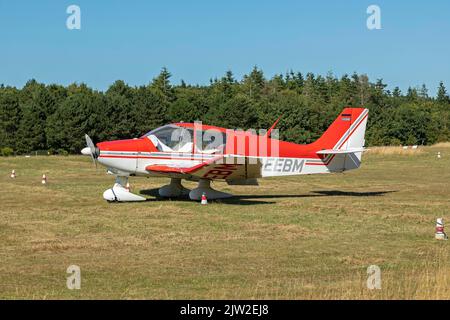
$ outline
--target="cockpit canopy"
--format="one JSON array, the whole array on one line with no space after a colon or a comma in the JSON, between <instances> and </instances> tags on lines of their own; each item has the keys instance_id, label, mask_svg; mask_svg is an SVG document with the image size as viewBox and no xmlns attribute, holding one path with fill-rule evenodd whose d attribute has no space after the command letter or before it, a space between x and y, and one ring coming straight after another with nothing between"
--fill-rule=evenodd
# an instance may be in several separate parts
<instances>
[{"instance_id":1,"label":"cockpit canopy","mask_svg":"<svg viewBox=\"0 0 450 320\"><path fill-rule=\"evenodd\" d=\"M203 128L199 129L195 127L190 127L180 126L173 124L169 124L153 130L143 136L150 139L159 151L164 152L171 152L190 153L194 152L199 153L223 153L226 142L226 135L225 133L215 129L211 129L203 130ZM195 132L195 140L194 137L194 128L196 129ZM196 145L194 151L194 140Z\"/></svg>"}]
</instances>

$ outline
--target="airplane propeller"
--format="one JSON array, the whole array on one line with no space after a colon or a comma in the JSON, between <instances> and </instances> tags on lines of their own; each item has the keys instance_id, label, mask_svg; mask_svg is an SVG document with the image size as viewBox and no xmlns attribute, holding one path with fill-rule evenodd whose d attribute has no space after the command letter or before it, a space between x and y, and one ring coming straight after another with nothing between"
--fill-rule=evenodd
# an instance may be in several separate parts
<instances>
[{"instance_id":1,"label":"airplane propeller","mask_svg":"<svg viewBox=\"0 0 450 320\"><path fill-rule=\"evenodd\" d=\"M91 138L86 134L85 133L85 138L87 146L87 147L82 149L81 153L85 155L90 155L96 167L97 167L97 158L99 157L100 153L100 151L98 147L96 147Z\"/></svg>"}]
</instances>

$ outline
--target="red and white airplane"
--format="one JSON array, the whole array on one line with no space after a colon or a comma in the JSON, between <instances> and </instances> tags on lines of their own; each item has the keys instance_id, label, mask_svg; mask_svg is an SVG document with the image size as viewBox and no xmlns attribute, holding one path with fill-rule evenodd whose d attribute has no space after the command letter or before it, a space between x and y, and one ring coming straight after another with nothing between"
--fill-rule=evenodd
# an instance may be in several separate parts
<instances>
[{"instance_id":1,"label":"red and white airplane","mask_svg":"<svg viewBox=\"0 0 450 320\"><path fill-rule=\"evenodd\" d=\"M95 144L86 134L87 147L81 151L108 168L108 173L116 175L116 182L112 188L105 191L103 196L106 201L143 201L147 198L129 192L126 187L129 176L143 176L168 177L171 183L159 189L160 197L176 197L187 195L193 200L200 200L203 193L210 199L228 198L232 195L212 189L210 183L215 180L224 181L231 185L257 185L257 178L339 172L360 168L365 142L364 138L368 116L368 109L360 108L345 108L338 117L318 140L310 144L302 145L278 140L271 136L278 121L264 134L257 134L251 131L240 131L205 125L198 123L178 123L166 125L151 131L140 138L103 142ZM181 183L182 179L198 182L198 187L192 190L185 189Z\"/></svg>"}]
</instances>

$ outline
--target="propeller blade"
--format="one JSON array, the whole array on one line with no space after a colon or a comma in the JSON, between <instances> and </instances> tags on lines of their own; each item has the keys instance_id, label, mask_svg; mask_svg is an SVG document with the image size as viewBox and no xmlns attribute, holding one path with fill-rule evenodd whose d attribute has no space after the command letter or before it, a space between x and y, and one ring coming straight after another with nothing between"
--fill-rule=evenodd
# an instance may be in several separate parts
<instances>
[{"instance_id":1,"label":"propeller blade","mask_svg":"<svg viewBox=\"0 0 450 320\"><path fill-rule=\"evenodd\" d=\"M99 148L97 148L90 137L86 134L85 133L85 138L88 149L89 147L91 157L97 169L97 159L100 154L100 152ZM84 148L83 150L85 150Z\"/></svg>"}]
</instances>

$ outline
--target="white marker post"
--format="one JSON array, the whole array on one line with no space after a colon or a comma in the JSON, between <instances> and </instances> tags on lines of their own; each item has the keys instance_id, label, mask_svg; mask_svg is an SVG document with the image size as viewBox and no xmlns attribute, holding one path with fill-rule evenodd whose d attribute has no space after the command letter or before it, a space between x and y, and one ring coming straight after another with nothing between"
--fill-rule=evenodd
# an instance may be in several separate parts
<instances>
[{"instance_id":1,"label":"white marker post","mask_svg":"<svg viewBox=\"0 0 450 320\"><path fill-rule=\"evenodd\" d=\"M438 218L436 222L436 228L435 235L435 239L440 240L448 240L448 236L445 234L444 229L444 225L443 218Z\"/></svg>"},{"instance_id":2,"label":"white marker post","mask_svg":"<svg viewBox=\"0 0 450 320\"><path fill-rule=\"evenodd\" d=\"M201 197L201 205L206 205L208 203L207 200L206 194L204 191Z\"/></svg>"}]
</instances>

